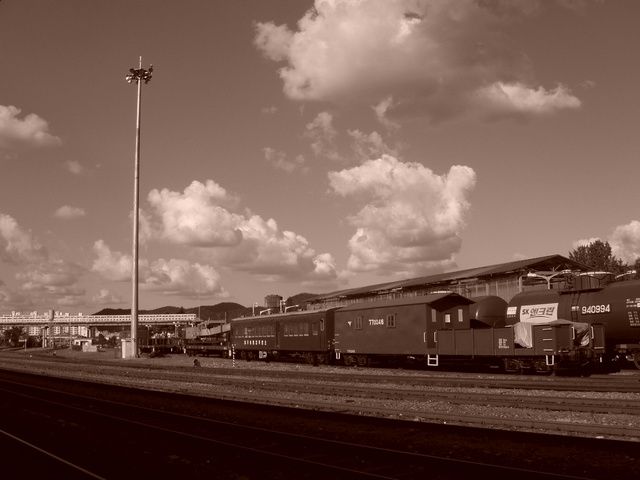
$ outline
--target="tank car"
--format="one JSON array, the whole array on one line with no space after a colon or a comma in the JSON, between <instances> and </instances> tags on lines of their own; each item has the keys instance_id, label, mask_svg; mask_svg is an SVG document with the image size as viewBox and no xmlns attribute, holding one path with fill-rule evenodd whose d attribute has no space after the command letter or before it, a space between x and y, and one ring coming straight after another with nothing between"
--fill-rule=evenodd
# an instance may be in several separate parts
<instances>
[{"instance_id":1,"label":"tank car","mask_svg":"<svg viewBox=\"0 0 640 480\"><path fill-rule=\"evenodd\" d=\"M469 314L471 321L471 326L476 328L491 327L506 327L506 319L505 315L508 304L502 297L488 295L486 296L471 297L474 303L469 306Z\"/></svg>"},{"instance_id":2,"label":"tank car","mask_svg":"<svg viewBox=\"0 0 640 480\"><path fill-rule=\"evenodd\" d=\"M541 290L520 293L512 298L507 307L507 323L525 322L538 323L561 319L591 325L602 324L606 333L605 347L607 359L615 362L625 359L633 361L640 369L640 280L613 281L613 275L602 272L593 272L575 276L567 288L560 290Z\"/></svg>"}]
</instances>

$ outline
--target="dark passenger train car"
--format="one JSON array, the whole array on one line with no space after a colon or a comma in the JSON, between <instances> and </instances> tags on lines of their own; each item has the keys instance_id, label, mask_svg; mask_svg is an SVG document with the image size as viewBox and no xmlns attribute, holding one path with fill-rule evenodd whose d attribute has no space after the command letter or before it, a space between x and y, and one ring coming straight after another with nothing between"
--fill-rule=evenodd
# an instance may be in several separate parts
<instances>
[{"instance_id":1,"label":"dark passenger train car","mask_svg":"<svg viewBox=\"0 0 640 480\"><path fill-rule=\"evenodd\" d=\"M409 357L424 358L429 348L434 346L435 332L441 329L470 329L469 306L473 301L455 293L447 292L420 296L374 302L366 302L343 307L335 311L335 356L347 365L357 364L364 365L377 361L405 360Z\"/></svg>"},{"instance_id":2,"label":"dark passenger train car","mask_svg":"<svg viewBox=\"0 0 640 480\"><path fill-rule=\"evenodd\" d=\"M266 359L272 359L294 358L303 359L311 363L327 363L330 359L330 355L333 347L334 329L334 308L328 309L238 318L231 320L231 340L236 356L249 360L257 358Z\"/></svg>"}]
</instances>

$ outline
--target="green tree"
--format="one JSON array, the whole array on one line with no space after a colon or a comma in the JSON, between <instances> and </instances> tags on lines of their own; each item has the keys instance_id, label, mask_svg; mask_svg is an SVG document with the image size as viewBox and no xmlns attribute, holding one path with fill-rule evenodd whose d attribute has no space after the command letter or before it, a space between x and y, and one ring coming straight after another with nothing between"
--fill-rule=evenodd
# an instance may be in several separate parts
<instances>
[{"instance_id":1,"label":"green tree","mask_svg":"<svg viewBox=\"0 0 640 480\"><path fill-rule=\"evenodd\" d=\"M640 279L640 256L638 259L637 257L634 263L631 267L631 269L636 271L635 277L634 275L633 278L638 279Z\"/></svg>"},{"instance_id":2,"label":"green tree","mask_svg":"<svg viewBox=\"0 0 640 480\"><path fill-rule=\"evenodd\" d=\"M22 327L14 326L3 332L3 339L4 343L13 346L18 346L20 339L24 332Z\"/></svg>"},{"instance_id":3,"label":"green tree","mask_svg":"<svg viewBox=\"0 0 640 480\"><path fill-rule=\"evenodd\" d=\"M605 271L617 274L626 272L629 268L624 262L613 255L611 247L607 241L596 240L586 245L581 245L569 252L569 259L585 264L596 271Z\"/></svg>"}]
</instances>

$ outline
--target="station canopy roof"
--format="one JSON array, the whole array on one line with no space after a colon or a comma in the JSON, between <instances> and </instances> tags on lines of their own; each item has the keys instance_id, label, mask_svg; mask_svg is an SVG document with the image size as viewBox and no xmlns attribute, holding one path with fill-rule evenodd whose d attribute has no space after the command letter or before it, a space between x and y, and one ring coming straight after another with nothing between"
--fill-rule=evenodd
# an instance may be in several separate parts
<instances>
[{"instance_id":1,"label":"station canopy roof","mask_svg":"<svg viewBox=\"0 0 640 480\"><path fill-rule=\"evenodd\" d=\"M558 254L545 256L474 268L391 282L331 292L317 296L311 301L315 303L337 298L344 298L364 296L382 292L386 292L428 286L436 287L440 286L444 287L451 284L478 281L485 281L494 278L518 274L522 275L528 272L561 271L566 269L584 272L593 270L583 264L575 261Z\"/></svg>"}]
</instances>

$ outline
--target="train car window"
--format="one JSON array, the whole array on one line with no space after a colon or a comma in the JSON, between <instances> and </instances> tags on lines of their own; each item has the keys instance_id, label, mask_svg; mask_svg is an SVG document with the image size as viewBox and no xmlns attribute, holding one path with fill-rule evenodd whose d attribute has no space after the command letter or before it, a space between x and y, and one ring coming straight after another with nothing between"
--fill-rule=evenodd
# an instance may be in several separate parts
<instances>
[{"instance_id":1,"label":"train car window","mask_svg":"<svg viewBox=\"0 0 640 480\"><path fill-rule=\"evenodd\" d=\"M437 321L437 313L435 309L431 309L431 313L432 323L436 323Z\"/></svg>"},{"instance_id":2,"label":"train car window","mask_svg":"<svg viewBox=\"0 0 640 480\"><path fill-rule=\"evenodd\" d=\"M458 309L458 322L461 323L464 321L463 311L462 309Z\"/></svg>"},{"instance_id":3,"label":"train car window","mask_svg":"<svg viewBox=\"0 0 640 480\"><path fill-rule=\"evenodd\" d=\"M313 336L317 336L318 334L318 324L314 322L313 324L312 322L312 334Z\"/></svg>"},{"instance_id":4,"label":"train car window","mask_svg":"<svg viewBox=\"0 0 640 480\"><path fill-rule=\"evenodd\" d=\"M446 324L450 324L451 322L451 315L450 313L446 313L444 317L444 323Z\"/></svg>"},{"instance_id":5,"label":"train car window","mask_svg":"<svg viewBox=\"0 0 640 480\"><path fill-rule=\"evenodd\" d=\"M363 326L363 319L361 316L357 316L355 320L355 329L360 330L362 330Z\"/></svg>"},{"instance_id":6,"label":"train car window","mask_svg":"<svg viewBox=\"0 0 640 480\"><path fill-rule=\"evenodd\" d=\"M395 314L391 314L386 316L386 324L387 328L395 328L396 326L396 316Z\"/></svg>"}]
</instances>

